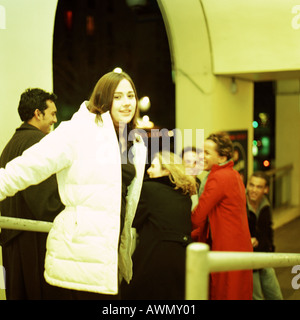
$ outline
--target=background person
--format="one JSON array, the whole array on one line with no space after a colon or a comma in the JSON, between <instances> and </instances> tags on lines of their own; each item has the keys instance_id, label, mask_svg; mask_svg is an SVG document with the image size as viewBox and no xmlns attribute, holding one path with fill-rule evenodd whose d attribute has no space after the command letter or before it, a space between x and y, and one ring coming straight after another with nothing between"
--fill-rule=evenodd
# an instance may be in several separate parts
<instances>
[{"instance_id":1,"label":"background person","mask_svg":"<svg viewBox=\"0 0 300 320\"><path fill-rule=\"evenodd\" d=\"M231 160L233 152L233 148L232 143L227 133L223 132L218 132L209 135L204 144L204 170L209 171L198 205L192 213L192 217L193 229L192 236L195 241L207 242L210 235L211 250L216 251L252 251L251 239L247 220L245 187L238 172L233 169L233 161ZM252 270L244 270L240 271L220 272L211 274L210 297L213 300L252 300Z\"/></svg>"},{"instance_id":2,"label":"background person","mask_svg":"<svg viewBox=\"0 0 300 320\"><path fill-rule=\"evenodd\" d=\"M133 256L133 278L129 285L122 285L122 296L124 299L141 300L183 300L185 292L185 265L186 247L191 241L191 226L190 213L191 203L190 194L197 192L194 178L185 174L185 169L183 165L173 163L180 163L180 161L175 162L177 155L164 151L159 153L153 160L150 167L147 171L151 178L144 182L136 216L134 222L139 237L139 241Z\"/></svg>"},{"instance_id":3,"label":"background person","mask_svg":"<svg viewBox=\"0 0 300 320\"><path fill-rule=\"evenodd\" d=\"M131 227L140 193L144 172L146 149L142 140L136 134L130 142L126 137L135 127L137 112L137 96L134 84L130 77L125 73L110 72L99 79L89 101L84 101L70 121L62 122L60 126L35 145L25 151L22 156L13 160L0 170L0 200L13 195L18 191L44 180L53 174L57 173L59 193L65 208L56 218L48 236L45 266L45 280L52 285L75 290L74 297L82 299L117 298L120 278L130 282L132 274L131 248L132 244ZM121 156L132 154L132 166L126 173L128 179L122 179L122 165ZM124 189L123 183L128 184ZM122 201L126 195L126 202Z\"/></svg>"},{"instance_id":4,"label":"background person","mask_svg":"<svg viewBox=\"0 0 300 320\"><path fill-rule=\"evenodd\" d=\"M193 146L190 146L186 147L182 150L181 157L185 166L186 170L186 174L193 176L197 184L197 193L191 196L192 204L192 210L197 206L199 197L200 195L200 188L201 182L198 176L202 173L203 169L203 152L199 149Z\"/></svg>"},{"instance_id":5,"label":"background person","mask_svg":"<svg viewBox=\"0 0 300 320\"><path fill-rule=\"evenodd\" d=\"M44 262L46 250L46 242L47 234L36 232L27 232L15 230L2 229L0 236L0 243L2 247L3 262L6 272L6 299L10 300L23 299L21 300L34 299L58 299L67 297L65 292L46 283L43 275L44 271ZM57 122L56 113L57 111L55 103L57 98L55 94L47 92L39 88L28 89L21 94L18 108L18 112L23 123L16 131L2 152L0 159L0 167L4 167L10 161L20 155L27 149L38 142L50 132L53 124ZM36 186L32 186L12 197L10 197L0 203L0 207L1 215L11 217L36 220L53 221L56 215L65 208L59 199L56 176L54 175L43 182Z\"/></svg>"},{"instance_id":6,"label":"background person","mask_svg":"<svg viewBox=\"0 0 300 320\"><path fill-rule=\"evenodd\" d=\"M199 149L193 146L188 146L183 149L181 154L181 158L183 159L184 164L186 168L186 173L192 176L193 176L196 180L198 175L202 173L203 167L203 152Z\"/></svg>"},{"instance_id":7,"label":"background person","mask_svg":"<svg viewBox=\"0 0 300 320\"><path fill-rule=\"evenodd\" d=\"M266 195L269 191L269 179L265 172L257 171L252 174L247 184L247 211L252 243L254 251L259 252L274 252L275 248L273 240L272 215L271 207L268 199ZM283 299L280 287L274 268L269 267L256 270L253 271L253 300L281 300Z\"/></svg>"}]
</instances>

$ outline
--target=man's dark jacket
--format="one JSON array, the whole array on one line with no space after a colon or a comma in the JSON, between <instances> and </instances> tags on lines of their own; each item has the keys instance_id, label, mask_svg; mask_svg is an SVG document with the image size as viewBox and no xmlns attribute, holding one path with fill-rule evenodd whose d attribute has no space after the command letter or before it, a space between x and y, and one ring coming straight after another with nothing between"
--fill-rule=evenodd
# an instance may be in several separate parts
<instances>
[{"instance_id":1,"label":"man's dark jacket","mask_svg":"<svg viewBox=\"0 0 300 320\"><path fill-rule=\"evenodd\" d=\"M30 187L23 191L18 192L15 196L6 199L0 203L0 209L2 217L3 216L48 221L53 221L56 215L63 210L64 207L60 200L57 186L56 175L54 175L38 185ZM17 130L2 152L0 159L0 167L4 167L10 161L16 157L22 155L23 151L24 151L42 139L45 135L44 133L35 127L24 122ZM14 230L2 229L0 236L0 245L3 246L9 242L21 233L21 231Z\"/></svg>"},{"instance_id":2,"label":"man's dark jacket","mask_svg":"<svg viewBox=\"0 0 300 320\"><path fill-rule=\"evenodd\" d=\"M261 252L273 252L275 249L273 241L272 215L271 207L269 201L265 195L262 200L256 213L255 213L253 209L247 200L247 210L249 226L251 237L257 238L258 242L258 246L254 248L254 251Z\"/></svg>"}]
</instances>

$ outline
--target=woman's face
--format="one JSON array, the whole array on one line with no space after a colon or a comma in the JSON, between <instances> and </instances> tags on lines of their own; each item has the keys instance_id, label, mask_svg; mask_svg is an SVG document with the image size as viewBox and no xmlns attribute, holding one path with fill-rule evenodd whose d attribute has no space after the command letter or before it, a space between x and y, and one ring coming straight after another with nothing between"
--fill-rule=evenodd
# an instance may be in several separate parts
<instances>
[{"instance_id":1,"label":"woman's face","mask_svg":"<svg viewBox=\"0 0 300 320\"><path fill-rule=\"evenodd\" d=\"M217 145L214 141L210 140L206 140L204 143L204 170L207 171L211 170L213 165L216 164L220 164L221 162L221 158L218 152L217 151Z\"/></svg>"},{"instance_id":2,"label":"woman's face","mask_svg":"<svg viewBox=\"0 0 300 320\"><path fill-rule=\"evenodd\" d=\"M118 85L114 93L112 106L111 109L111 114L114 124L118 126L124 125L129 123L133 118L135 114L136 108L137 103L134 91L130 83L127 79L122 79Z\"/></svg>"},{"instance_id":3,"label":"woman's face","mask_svg":"<svg viewBox=\"0 0 300 320\"><path fill-rule=\"evenodd\" d=\"M150 178L156 178L164 176L167 176L169 173L169 171L165 169L162 169L162 167L158 157L155 157L152 162L151 165L147 171L148 174Z\"/></svg>"}]
</instances>

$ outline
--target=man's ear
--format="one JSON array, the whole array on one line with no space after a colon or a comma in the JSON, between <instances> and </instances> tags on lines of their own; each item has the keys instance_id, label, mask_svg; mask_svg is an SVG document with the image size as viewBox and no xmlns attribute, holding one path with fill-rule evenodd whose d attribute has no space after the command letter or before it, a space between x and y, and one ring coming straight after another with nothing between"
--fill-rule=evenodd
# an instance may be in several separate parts
<instances>
[{"instance_id":1,"label":"man's ear","mask_svg":"<svg viewBox=\"0 0 300 320\"><path fill-rule=\"evenodd\" d=\"M38 120L42 119L41 118L42 113L41 112L39 109L35 109L34 113L34 117Z\"/></svg>"},{"instance_id":2,"label":"man's ear","mask_svg":"<svg viewBox=\"0 0 300 320\"><path fill-rule=\"evenodd\" d=\"M266 186L264 189L264 194L268 194L269 192L269 186Z\"/></svg>"}]
</instances>

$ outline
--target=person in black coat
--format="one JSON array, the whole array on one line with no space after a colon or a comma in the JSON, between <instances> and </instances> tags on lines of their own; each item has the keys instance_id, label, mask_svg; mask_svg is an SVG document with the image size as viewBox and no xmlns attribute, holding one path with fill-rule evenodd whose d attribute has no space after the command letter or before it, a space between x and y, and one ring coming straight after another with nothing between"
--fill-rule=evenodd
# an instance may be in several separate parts
<instances>
[{"instance_id":1,"label":"person in black coat","mask_svg":"<svg viewBox=\"0 0 300 320\"><path fill-rule=\"evenodd\" d=\"M45 281L43 276L47 234L35 232L2 229L0 236L0 245L2 246L3 264L5 269L6 291L6 300L19 300L56 299L65 298L68 293L58 288L48 285ZM53 124L57 122L56 114L57 110L55 104L56 96L38 88L34 89L27 89L21 96L18 108L19 115L23 123L16 131L2 152L0 159L0 167L4 167L10 161L23 153L23 151L40 141L44 136L50 132ZM38 220L53 221L56 215L63 210L64 207L59 198L56 176L53 176L36 186L32 186L21 192L0 202L0 207L1 215L11 217Z\"/></svg>"},{"instance_id":2,"label":"person in black coat","mask_svg":"<svg viewBox=\"0 0 300 320\"><path fill-rule=\"evenodd\" d=\"M183 165L174 163L180 163L181 159L172 153L162 151L156 156L147 172L151 178L144 181L141 196L133 226L137 229L138 237L138 243L135 251L133 255L133 279L129 285L123 283L121 290L121 299L140 300L183 300L185 296L185 269L186 247L191 241L191 200L190 195L196 192L196 186L195 179L191 176L185 174L185 170Z\"/></svg>"}]
</instances>

